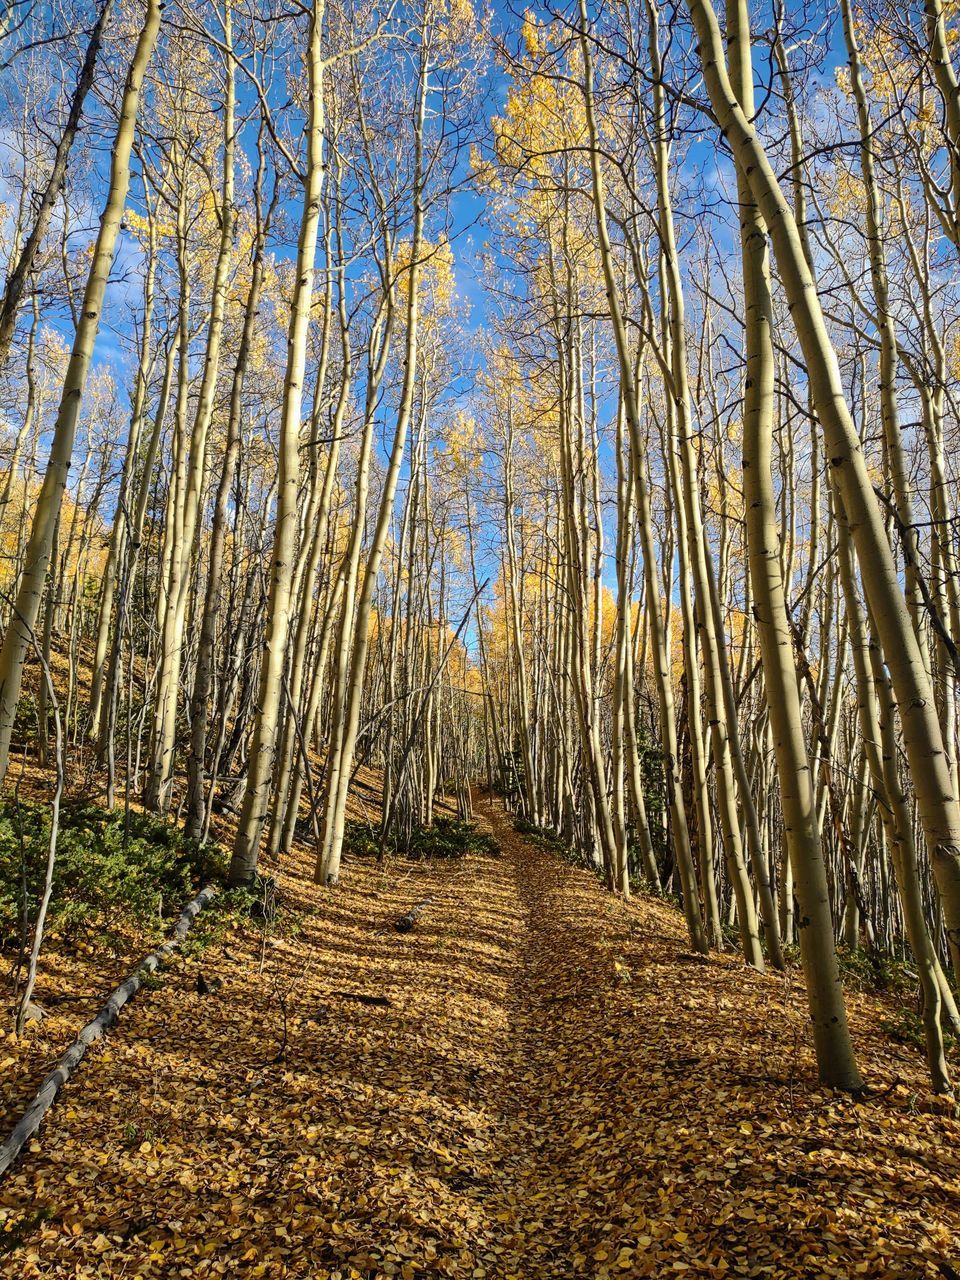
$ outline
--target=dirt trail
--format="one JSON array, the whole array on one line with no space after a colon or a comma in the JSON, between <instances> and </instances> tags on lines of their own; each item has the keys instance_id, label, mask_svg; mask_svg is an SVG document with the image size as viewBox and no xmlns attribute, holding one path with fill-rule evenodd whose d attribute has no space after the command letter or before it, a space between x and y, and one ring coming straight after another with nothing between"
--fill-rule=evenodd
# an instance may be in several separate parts
<instances>
[{"instance_id":1,"label":"dirt trail","mask_svg":"<svg viewBox=\"0 0 960 1280\"><path fill-rule=\"evenodd\" d=\"M8 1242L22 1241L0 1261L1 1275L75 1277L190 1276L530 1280L651 1276L947 1276L960 1269L959 1123L925 1104L920 1058L867 1029L878 1014L865 1000L854 1001L854 1026L872 1085L887 1094L859 1104L814 1086L798 987L748 972L731 956L697 964L686 952L678 914L664 905L616 902L590 877L517 836L498 812L488 814L503 855L433 866L349 864L342 889L321 892L309 881L307 860L282 877L287 900L303 915L299 932L264 948L251 925L196 960L182 959L90 1057L53 1112L38 1147L0 1189ZM398 935L391 924L412 903L435 898L412 934ZM224 982L214 996L195 994L200 969ZM360 1004L336 992L387 996L389 1008Z\"/></svg>"}]
</instances>

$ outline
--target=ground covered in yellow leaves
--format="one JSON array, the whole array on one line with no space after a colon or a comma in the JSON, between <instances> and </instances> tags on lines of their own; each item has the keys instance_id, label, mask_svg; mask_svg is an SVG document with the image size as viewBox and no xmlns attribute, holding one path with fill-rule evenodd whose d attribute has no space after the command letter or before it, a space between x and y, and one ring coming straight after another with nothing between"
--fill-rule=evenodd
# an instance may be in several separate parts
<instances>
[{"instance_id":1,"label":"ground covered in yellow leaves","mask_svg":"<svg viewBox=\"0 0 960 1280\"><path fill-rule=\"evenodd\" d=\"M489 812L503 854L432 865L350 863L339 889L317 890L305 861L280 877L298 926L270 939L246 923L201 955L176 960L157 989L143 992L105 1043L93 1049L19 1166L0 1188L4 1276L420 1278L523 1280L656 1276L949 1277L960 1273L960 1126L949 1109L927 1096L920 1057L877 1032L877 1010L867 998L853 999L854 1027L872 1093L859 1102L815 1087L798 978L760 977L727 956L698 964L687 953L679 915L660 903L615 901L588 875L514 834L504 817ZM414 932L396 933L397 916L430 897ZM197 994L198 971L223 985L203 996Z\"/></svg>"}]
</instances>

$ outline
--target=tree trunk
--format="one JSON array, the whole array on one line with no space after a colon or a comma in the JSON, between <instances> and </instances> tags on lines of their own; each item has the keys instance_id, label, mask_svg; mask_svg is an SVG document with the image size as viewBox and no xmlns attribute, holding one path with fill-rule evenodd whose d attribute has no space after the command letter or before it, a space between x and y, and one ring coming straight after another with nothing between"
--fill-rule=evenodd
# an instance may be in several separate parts
<instances>
[{"instance_id":1,"label":"tree trunk","mask_svg":"<svg viewBox=\"0 0 960 1280\"><path fill-rule=\"evenodd\" d=\"M47 469L34 515L23 572L13 610L0 651L0 783L6 775L12 733L30 634L35 626L48 567L54 531L66 485L78 420L129 186L130 158L135 136L142 84L160 30L161 0L146 0L146 12L124 88L119 121L112 154L108 194L93 254L56 421Z\"/></svg>"}]
</instances>

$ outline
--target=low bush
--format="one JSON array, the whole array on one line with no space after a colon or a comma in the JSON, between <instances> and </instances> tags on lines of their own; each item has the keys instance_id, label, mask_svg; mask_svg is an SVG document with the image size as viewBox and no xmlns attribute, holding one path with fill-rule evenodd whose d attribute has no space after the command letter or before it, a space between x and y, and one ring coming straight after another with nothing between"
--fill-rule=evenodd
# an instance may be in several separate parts
<instances>
[{"instance_id":1,"label":"low bush","mask_svg":"<svg viewBox=\"0 0 960 1280\"><path fill-rule=\"evenodd\" d=\"M451 818L438 818L430 828L415 828L408 846L403 852L415 859L450 858L462 857L469 854L499 856L499 849L493 837L482 832L471 823Z\"/></svg>"},{"instance_id":2,"label":"low bush","mask_svg":"<svg viewBox=\"0 0 960 1280\"><path fill-rule=\"evenodd\" d=\"M536 825L521 815L516 815L513 820L513 827L516 832L544 848L568 857L572 852L569 846L555 833L547 828Z\"/></svg>"},{"instance_id":3,"label":"low bush","mask_svg":"<svg viewBox=\"0 0 960 1280\"><path fill-rule=\"evenodd\" d=\"M852 950L840 946L837 953L841 979L846 988L855 991L905 993L915 991L917 984L917 975L905 961L885 953L871 953L862 949Z\"/></svg>"},{"instance_id":4,"label":"low bush","mask_svg":"<svg viewBox=\"0 0 960 1280\"><path fill-rule=\"evenodd\" d=\"M219 847L188 840L178 828L158 816L134 812L110 811L88 804L69 804L61 809L53 894L47 930L63 934L124 918L143 923L177 914L193 891L225 870ZM33 921L43 889L50 830L50 806L6 799L0 806L0 943L6 946L17 944L24 915Z\"/></svg>"},{"instance_id":5,"label":"low bush","mask_svg":"<svg viewBox=\"0 0 960 1280\"><path fill-rule=\"evenodd\" d=\"M926 1043L923 1021L920 1013L915 1008L901 1007L880 1021L880 1027L890 1038L899 1043L923 1050ZM957 1047L957 1039L945 1028L944 1033L944 1044L948 1054Z\"/></svg>"},{"instance_id":6,"label":"low bush","mask_svg":"<svg viewBox=\"0 0 960 1280\"><path fill-rule=\"evenodd\" d=\"M427 860L453 858L482 854L498 857L499 849L495 840L472 824L453 818L439 817L429 828L416 827L407 839L399 833L388 834L383 850L385 854L398 854L416 860ZM381 853L380 833L366 823L353 821L347 824L344 842L344 851L354 856L378 857Z\"/></svg>"}]
</instances>

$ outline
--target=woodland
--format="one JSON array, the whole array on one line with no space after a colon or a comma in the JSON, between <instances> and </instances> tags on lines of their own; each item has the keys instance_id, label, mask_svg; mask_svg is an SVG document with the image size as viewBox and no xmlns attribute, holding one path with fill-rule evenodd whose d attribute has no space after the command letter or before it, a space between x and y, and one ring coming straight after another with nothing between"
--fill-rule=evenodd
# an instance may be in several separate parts
<instances>
[{"instance_id":1,"label":"woodland","mask_svg":"<svg viewBox=\"0 0 960 1280\"><path fill-rule=\"evenodd\" d=\"M960 4L925 0L446 0L5 0L0 18L0 1275L13 1277L314 1277L318 1280L606 1280L647 1276L960 1278Z\"/></svg>"}]
</instances>

